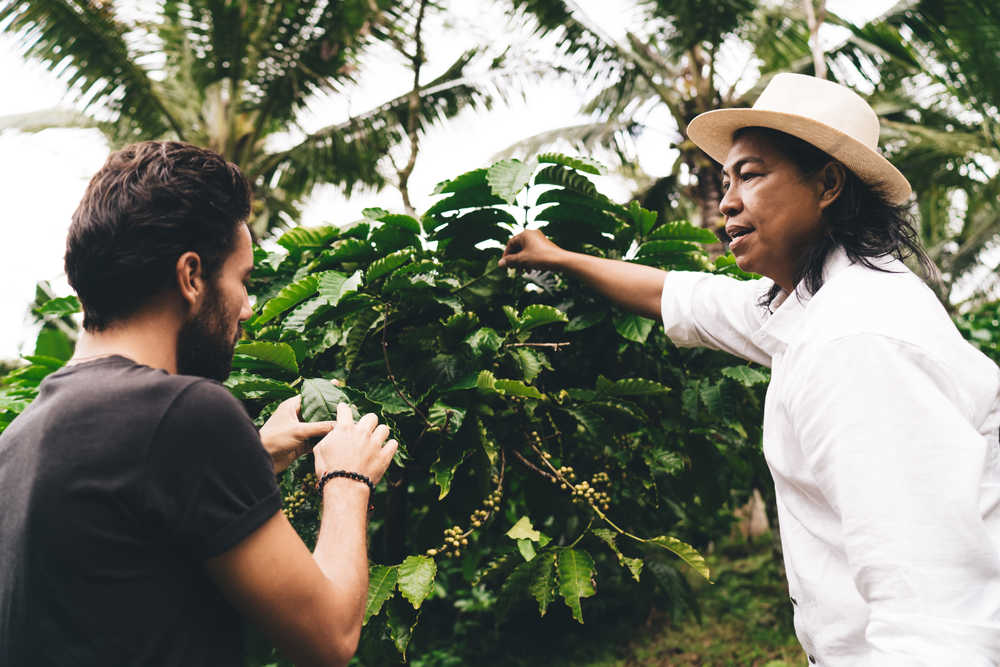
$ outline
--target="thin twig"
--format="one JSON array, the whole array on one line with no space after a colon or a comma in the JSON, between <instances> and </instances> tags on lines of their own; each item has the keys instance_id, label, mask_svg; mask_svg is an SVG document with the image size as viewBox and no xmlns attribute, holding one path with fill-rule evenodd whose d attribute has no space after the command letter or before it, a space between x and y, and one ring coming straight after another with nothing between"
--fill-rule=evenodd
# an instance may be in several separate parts
<instances>
[{"instance_id":1,"label":"thin twig","mask_svg":"<svg viewBox=\"0 0 1000 667\"><path fill-rule=\"evenodd\" d=\"M388 355L387 333L390 313L387 311L385 315L385 323L382 329L382 336L381 343L384 360L388 376L400 398L414 411L414 413L421 417L428 427L433 427L433 425L426 416L402 391L391 368Z\"/></svg>"},{"instance_id":2,"label":"thin twig","mask_svg":"<svg viewBox=\"0 0 1000 667\"><path fill-rule=\"evenodd\" d=\"M512 449L511 452L519 461L533 471L555 483L559 481L554 475L537 467L526 458L516 449Z\"/></svg>"}]
</instances>

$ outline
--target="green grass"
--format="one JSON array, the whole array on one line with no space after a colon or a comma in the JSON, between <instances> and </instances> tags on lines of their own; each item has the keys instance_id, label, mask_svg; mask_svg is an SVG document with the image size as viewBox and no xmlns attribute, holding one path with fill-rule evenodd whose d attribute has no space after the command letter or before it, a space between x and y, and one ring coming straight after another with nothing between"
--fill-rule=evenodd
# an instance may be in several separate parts
<instances>
[{"instance_id":1,"label":"green grass","mask_svg":"<svg viewBox=\"0 0 1000 667\"><path fill-rule=\"evenodd\" d=\"M654 613L630 642L617 648L615 658L606 653L590 662L573 662L578 667L728 666L749 667L796 667L807 664L805 655L795 638L783 567L768 535L753 543L727 542L719 546L707 558L713 572L714 584L692 577L691 583L696 590L701 610L701 622L692 618L674 625L666 615Z\"/></svg>"}]
</instances>

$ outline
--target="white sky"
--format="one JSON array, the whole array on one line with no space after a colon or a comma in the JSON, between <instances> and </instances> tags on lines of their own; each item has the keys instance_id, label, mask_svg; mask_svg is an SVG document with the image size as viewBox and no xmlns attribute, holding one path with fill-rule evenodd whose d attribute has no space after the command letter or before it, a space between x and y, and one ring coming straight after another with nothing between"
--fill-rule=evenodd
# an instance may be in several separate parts
<instances>
[{"instance_id":1,"label":"white sky","mask_svg":"<svg viewBox=\"0 0 1000 667\"><path fill-rule=\"evenodd\" d=\"M0 359L31 353L34 335L26 312L38 280L50 280L59 294L71 294L62 272L62 257L69 220L92 174L102 165L109 149L97 130L51 130L30 134L12 131L0 132L0 201L2 205L3 246L0 258ZM416 209L423 210L433 201L429 194L437 182L488 164L491 156L522 138L585 120L575 113L585 95L570 84L547 82L526 87L522 96L489 112L466 113L444 127L432 131L424 142L409 189ZM9 36L0 34L0 116L70 105L65 85L39 65L23 61ZM348 98L317 106L302 122L307 131L341 120L347 113L366 109L409 89L409 76L401 62L386 57L365 71L366 80L373 82ZM469 24L478 24L484 42L497 37L496 27L502 16L493 3L460 1L449 3L456 15L437 37L428 36L428 76L434 76L469 44L452 38L445 32L463 26L453 34L469 35ZM391 188L379 193L357 193L348 200L332 187L319 187L305 209L301 224L343 223L360 217L361 209L372 205L398 211L403 207L399 193ZM579 5L611 35L621 38L628 23L632 2L624 0L576 0ZM649 120L654 130L636 147L643 170L654 176L666 173L668 163L662 146L670 132L670 123L653 115ZM894 0L828 0L828 7L853 21L862 21L887 9ZM629 195L622 183L610 179L602 187L610 196L621 199Z\"/></svg>"}]
</instances>

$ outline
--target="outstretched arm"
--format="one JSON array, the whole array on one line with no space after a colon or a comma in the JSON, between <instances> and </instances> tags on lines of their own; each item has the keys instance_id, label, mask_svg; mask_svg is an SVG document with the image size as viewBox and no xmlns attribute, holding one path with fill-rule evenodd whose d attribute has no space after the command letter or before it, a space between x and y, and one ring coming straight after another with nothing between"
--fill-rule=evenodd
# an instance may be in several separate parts
<instances>
[{"instance_id":1,"label":"outstretched arm","mask_svg":"<svg viewBox=\"0 0 1000 667\"><path fill-rule=\"evenodd\" d=\"M553 270L568 274L582 281L620 307L646 317L659 320L661 316L661 294L666 272L653 267L617 260L597 257L569 251L559 247L537 230L529 230L510 238L498 264L517 268Z\"/></svg>"}]
</instances>

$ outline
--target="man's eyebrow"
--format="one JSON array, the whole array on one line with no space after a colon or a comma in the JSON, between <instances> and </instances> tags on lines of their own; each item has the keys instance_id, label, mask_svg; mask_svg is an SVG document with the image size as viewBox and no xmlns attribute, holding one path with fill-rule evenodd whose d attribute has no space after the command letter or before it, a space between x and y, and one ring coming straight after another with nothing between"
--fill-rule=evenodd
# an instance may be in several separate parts
<instances>
[{"instance_id":1,"label":"man's eyebrow","mask_svg":"<svg viewBox=\"0 0 1000 667\"><path fill-rule=\"evenodd\" d=\"M764 161L761 157L748 156L737 161L733 166L733 171L738 172L740 167L746 163L753 162L764 163ZM724 166L722 169L722 174L725 175L729 173Z\"/></svg>"}]
</instances>

